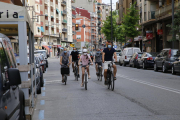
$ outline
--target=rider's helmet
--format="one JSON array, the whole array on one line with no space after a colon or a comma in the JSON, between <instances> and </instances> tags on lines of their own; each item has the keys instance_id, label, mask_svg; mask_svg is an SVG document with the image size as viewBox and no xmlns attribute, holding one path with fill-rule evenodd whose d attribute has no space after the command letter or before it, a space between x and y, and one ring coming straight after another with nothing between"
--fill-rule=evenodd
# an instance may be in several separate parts
<instances>
[{"instance_id":1,"label":"rider's helmet","mask_svg":"<svg viewBox=\"0 0 180 120\"><path fill-rule=\"evenodd\" d=\"M87 49L83 49L83 54L86 55L87 55Z\"/></svg>"}]
</instances>

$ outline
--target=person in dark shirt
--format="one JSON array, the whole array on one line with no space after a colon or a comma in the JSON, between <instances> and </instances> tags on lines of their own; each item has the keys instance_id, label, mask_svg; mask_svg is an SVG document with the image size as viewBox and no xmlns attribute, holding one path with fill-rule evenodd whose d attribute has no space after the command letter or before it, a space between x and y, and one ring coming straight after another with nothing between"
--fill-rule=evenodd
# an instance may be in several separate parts
<instances>
[{"instance_id":1,"label":"person in dark shirt","mask_svg":"<svg viewBox=\"0 0 180 120\"><path fill-rule=\"evenodd\" d=\"M112 44L109 40L108 42L107 49L106 47L103 51L102 60L104 64L104 73L105 85L107 85L107 80L106 82L107 73L108 65L112 60L113 62L113 54L115 58L115 62L117 62L117 56L115 50L112 46ZM115 64L114 63L112 67L114 68L113 74L114 72L114 80L116 80L116 75L117 69Z\"/></svg>"},{"instance_id":2,"label":"person in dark shirt","mask_svg":"<svg viewBox=\"0 0 180 120\"><path fill-rule=\"evenodd\" d=\"M74 62L78 67L78 77L80 77L79 74L79 68L78 64L79 56L79 52L75 49L77 48L73 48L73 51L71 53L72 63L73 73L74 71Z\"/></svg>"}]
</instances>

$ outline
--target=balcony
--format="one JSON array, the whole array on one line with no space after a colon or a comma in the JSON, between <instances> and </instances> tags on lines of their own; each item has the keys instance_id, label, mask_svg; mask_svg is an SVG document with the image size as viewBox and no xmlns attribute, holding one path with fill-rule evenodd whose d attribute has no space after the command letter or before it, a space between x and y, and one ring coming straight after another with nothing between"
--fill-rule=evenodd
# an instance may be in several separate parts
<instances>
[{"instance_id":1,"label":"balcony","mask_svg":"<svg viewBox=\"0 0 180 120\"><path fill-rule=\"evenodd\" d=\"M50 0L50 5L53 6L54 5L52 0L51 2Z\"/></svg>"},{"instance_id":2,"label":"balcony","mask_svg":"<svg viewBox=\"0 0 180 120\"><path fill-rule=\"evenodd\" d=\"M53 16L54 16L54 12L51 12L50 15Z\"/></svg>"},{"instance_id":3,"label":"balcony","mask_svg":"<svg viewBox=\"0 0 180 120\"><path fill-rule=\"evenodd\" d=\"M75 23L72 22L72 26L75 26Z\"/></svg>"},{"instance_id":4,"label":"balcony","mask_svg":"<svg viewBox=\"0 0 180 120\"><path fill-rule=\"evenodd\" d=\"M101 21L98 21L98 25L102 24L101 23Z\"/></svg>"},{"instance_id":5,"label":"balcony","mask_svg":"<svg viewBox=\"0 0 180 120\"><path fill-rule=\"evenodd\" d=\"M67 20L64 19L62 22L62 24L67 24Z\"/></svg>"},{"instance_id":6,"label":"balcony","mask_svg":"<svg viewBox=\"0 0 180 120\"><path fill-rule=\"evenodd\" d=\"M76 15L72 14L72 18L75 19L76 17Z\"/></svg>"},{"instance_id":7,"label":"balcony","mask_svg":"<svg viewBox=\"0 0 180 120\"><path fill-rule=\"evenodd\" d=\"M102 16L98 15L98 19L101 19L101 17Z\"/></svg>"},{"instance_id":8,"label":"balcony","mask_svg":"<svg viewBox=\"0 0 180 120\"><path fill-rule=\"evenodd\" d=\"M58 4L55 4L56 8L58 8Z\"/></svg>"},{"instance_id":9,"label":"balcony","mask_svg":"<svg viewBox=\"0 0 180 120\"><path fill-rule=\"evenodd\" d=\"M98 9L97 13L101 13L100 9L99 11Z\"/></svg>"},{"instance_id":10,"label":"balcony","mask_svg":"<svg viewBox=\"0 0 180 120\"><path fill-rule=\"evenodd\" d=\"M63 33L66 33L67 31L66 27L65 29L64 27L62 30Z\"/></svg>"},{"instance_id":11,"label":"balcony","mask_svg":"<svg viewBox=\"0 0 180 120\"><path fill-rule=\"evenodd\" d=\"M76 7L72 6L72 10L76 10Z\"/></svg>"},{"instance_id":12,"label":"balcony","mask_svg":"<svg viewBox=\"0 0 180 120\"><path fill-rule=\"evenodd\" d=\"M168 5L164 5L166 6L162 7L159 9L155 11L155 18L157 18L161 19L161 17L165 18L166 17L172 16L172 5L170 4ZM180 1L173 1L175 2L174 4L174 8L175 12L177 8L178 9L179 4L180 6Z\"/></svg>"},{"instance_id":13,"label":"balcony","mask_svg":"<svg viewBox=\"0 0 180 120\"><path fill-rule=\"evenodd\" d=\"M45 4L48 4L48 0L45 0Z\"/></svg>"},{"instance_id":14,"label":"balcony","mask_svg":"<svg viewBox=\"0 0 180 120\"><path fill-rule=\"evenodd\" d=\"M62 11L61 12L61 13L63 16L67 14L67 12L68 11L64 10Z\"/></svg>"},{"instance_id":15,"label":"balcony","mask_svg":"<svg viewBox=\"0 0 180 120\"><path fill-rule=\"evenodd\" d=\"M149 11L148 14L148 20L155 19L155 11Z\"/></svg>"},{"instance_id":16,"label":"balcony","mask_svg":"<svg viewBox=\"0 0 180 120\"><path fill-rule=\"evenodd\" d=\"M66 6L66 1L62 1L61 4L62 6Z\"/></svg>"},{"instance_id":17,"label":"balcony","mask_svg":"<svg viewBox=\"0 0 180 120\"><path fill-rule=\"evenodd\" d=\"M45 14L48 14L48 9L45 9Z\"/></svg>"},{"instance_id":18,"label":"balcony","mask_svg":"<svg viewBox=\"0 0 180 120\"><path fill-rule=\"evenodd\" d=\"M49 30L45 30L45 35L49 35Z\"/></svg>"}]
</instances>

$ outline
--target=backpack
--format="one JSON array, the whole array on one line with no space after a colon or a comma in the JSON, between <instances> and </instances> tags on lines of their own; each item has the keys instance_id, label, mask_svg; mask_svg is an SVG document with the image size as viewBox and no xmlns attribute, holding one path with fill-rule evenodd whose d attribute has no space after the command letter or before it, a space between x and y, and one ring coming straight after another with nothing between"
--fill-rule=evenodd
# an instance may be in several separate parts
<instances>
[{"instance_id":1,"label":"backpack","mask_svg":"<svg viewBox=\"0 0 180 120\"><path fill-rule=\"evenodd\" d=\"M97 53L96 52L95 57L96 62L102 62L102 53Z\"/></svg>"}]
</instances>

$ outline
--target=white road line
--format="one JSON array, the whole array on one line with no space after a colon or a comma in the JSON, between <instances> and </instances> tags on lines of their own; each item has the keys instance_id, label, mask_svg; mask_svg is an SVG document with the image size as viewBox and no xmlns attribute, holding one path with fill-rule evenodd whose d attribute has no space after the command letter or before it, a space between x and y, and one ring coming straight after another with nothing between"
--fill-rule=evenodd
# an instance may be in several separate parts
<instances>
[{"instance_id":1,"label":"white road line","mask_svg":"<svg viewBox=\"0 0 180 120\"><path fill-rule=\"evenodd\" d=\"M139 83L150 86L161 89L165 90L179 94L180 94L180 90L168 87L156 84L148 82L143 81L141 80L133 79L123 75L118 74L117 76L122 78L126 78L125 79Z\"/></svg>"},{"instance_id":2,"label":"white road line","mask_svg":"<svg viewBox=\"0 0 180 120\"><path fill-rule=\"evenodd\" d=\"M49 81L46 81L46 83L57 82L61 82L63 80L53 80Z\"/></svg>"}]
</instances>

